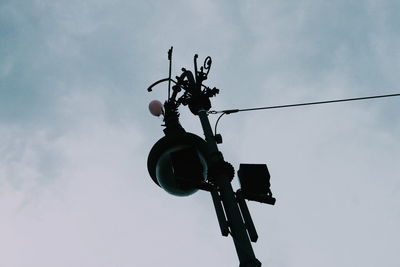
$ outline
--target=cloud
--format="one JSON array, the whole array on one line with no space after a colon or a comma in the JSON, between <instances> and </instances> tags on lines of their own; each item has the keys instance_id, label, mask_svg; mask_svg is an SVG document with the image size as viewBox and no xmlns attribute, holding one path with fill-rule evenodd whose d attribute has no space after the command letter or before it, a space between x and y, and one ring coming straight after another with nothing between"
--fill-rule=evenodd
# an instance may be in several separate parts
<instances>
[{"instance_id":1,"label":"cloud","mask_svg":"<svg viewBox=\"0 0 400 267\"><path fill-rule=\"evenodd\" d=\"M167 93L162 85L150 94L144 91L150 83L167 75L168 65L166 54L168 47L174 46L174 75L178 75L180 67L191 68L194 52L202 58L210 54L213 58L213 66L207 84L221 88L221 93L213 102L213 109L239 108L385 93L396 89L398 72L398 23L394 1L357 3L312 1L293 3L279 1L235 3L230 2L146 1L30 1L23 4L4 0L0 6L1 43L0 48L0 184L1 252L0 265L9 266L230 266L238 264L231 239L221 237L209 195L202 191L189 198L176 198L165 193L152 182L146 171L147 154L154 142L162 136L160 120L148 115L147 102L155 97L163 101ZM275 207L249 203L260 238L254 246L257 257L267 266L377 266L397 266L399 203L398 161L400 157L398 105L395 99L379 101L229 115L224 117L218 126L225 140L221 147L226 159L237 167L240 162L268 163L272 176L272 189L278 200ZM202 136L199 123L186 109L181 109L183 127Z\"/></svg>"}]
</instances>

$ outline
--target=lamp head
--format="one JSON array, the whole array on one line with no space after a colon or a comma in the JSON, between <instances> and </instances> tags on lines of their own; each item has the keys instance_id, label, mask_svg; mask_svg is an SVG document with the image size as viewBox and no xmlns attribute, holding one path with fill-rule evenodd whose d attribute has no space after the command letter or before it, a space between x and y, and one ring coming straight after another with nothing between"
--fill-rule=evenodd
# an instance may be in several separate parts
<instances>
[{"instance_id":1,"label":"lamp head","mask_svg":"<svg viewBox=\"0 0 400 267\"><path fill-rule=\"evenodd\" d=\"M187 196L195 193L198 189L197 185L203 182L207 179L207 157L206 142L198 136L187 132L171 135L167 135L162 138L154 145L149 154L147 165L149 173L154 182L169 193L178 196Z\"/></svg>"}]
</instances>

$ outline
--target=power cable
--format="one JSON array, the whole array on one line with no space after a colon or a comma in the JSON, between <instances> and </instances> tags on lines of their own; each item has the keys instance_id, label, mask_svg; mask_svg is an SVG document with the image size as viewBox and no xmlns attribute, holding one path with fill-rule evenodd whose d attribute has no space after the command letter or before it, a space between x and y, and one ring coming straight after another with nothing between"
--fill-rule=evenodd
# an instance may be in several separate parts
<instances>
[{"instance_id":1,"label":"power cable","mask_svg":"<svg viewBox=\"0 0 400 267\"><path fill-rule=\"evenodd\" d=\"M218 118L215 124L214 132L215 136L217 133L217 129L218 123L222 117L224 115L229 113L222 113Z\"/></svg>"},{"instance_id":2,"label":"power cable","mask_svg":"<svg viewBox=\"0 0 400 267\"><path fill-rule=\"evenodd\" d=\"M272 109L286 108L303 106L314 105L326 104L344 102L357 101L374 99L400 96L400 92L395 94L377 95L373 96L369 96L353 98L340 99L320 101L314 102L310 102L290 104L270 106L260 107L241 109L231 109L218 111L212 110L214 111L209 111L208 114L217 114L222 113L217 120L215 126L215 132L213 133L217 134L217 126L219 121L223 115L228 114L247 111L254 111Z\"/></svg>"}]
</instances>

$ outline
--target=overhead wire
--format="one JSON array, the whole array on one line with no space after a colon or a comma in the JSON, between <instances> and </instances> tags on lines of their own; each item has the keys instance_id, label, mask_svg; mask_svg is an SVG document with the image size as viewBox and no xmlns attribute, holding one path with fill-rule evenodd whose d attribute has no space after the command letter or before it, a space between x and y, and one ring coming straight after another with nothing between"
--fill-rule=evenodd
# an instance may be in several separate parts
<instances>
[{"instance_id":1,"label":"overhead wire","mask_svg":"<svg viewBox=\"0 0 400 267\"><path fill-rule=\"evenodd\" d=\"M223 113L218 118L215 125L215 132L213 133L217 134L217 126L219 121L222 117L223 115L241 112L250 111L254 111L272 109L288 108L295 107L314 105L328 104L333 103L345 102L356 101L367 100L381 98L395 97L400 96L400 92L395 94L389 94L381 95L367 96L354 98L350 98L330 100L319 101L313 102L309 102L289 104L269 106L259 107L240 109L230 109L218 111L212 110L214 111L209 111L208 114L219 114Z\"/></svg>"}]
</instances>

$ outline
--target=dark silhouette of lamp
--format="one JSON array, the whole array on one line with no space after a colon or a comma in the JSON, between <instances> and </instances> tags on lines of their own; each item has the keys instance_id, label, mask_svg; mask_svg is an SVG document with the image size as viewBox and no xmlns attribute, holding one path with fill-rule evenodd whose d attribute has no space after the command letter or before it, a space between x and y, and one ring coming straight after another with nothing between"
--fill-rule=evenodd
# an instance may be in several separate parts
<instances>
[{"instance_id":1,"label":"dark silhouette of lamp","mask_svg":"<svg viewBox=\"0 0 400 267\"><path fill-rule=\"evenodd\" d=\"M275 201L271 194L269 180L270 176L266 164L241 164L238 174L241 186L235 195L231 183L235 173L233 166L225 160L217 145L222 142L221 137L213 133L208 116L211 105L210 98L216 96L220 89L207 87L201 83L207 78L212 62L210 57L206 58L202 67L197 68L197 55L194 56L194 73L183 68L181 76L176 76L176 81L171 78L171 48L168 53L170 64L169 77L155 82L148 89L149 93L159 83L168 81L168 99L163 105L158 101L152 101L149 106L150 112L157 117L163 115L165 136L160 139L152 148L148 157L147 167L153 181L169 193L178 196L188 196L200 189L210 192L215 209L222 236L231 235L235 246L240 263L240 267L261 267L261 263L256 257L252 248L251 241L256 242L258 238L257 233L245 200L254 200L274 205ZM188 106L191 112L199 118L202 126L205 139L188 132L180 125L178 107L181 105ZM172 88L172 95L170 95L170 88L171 82L175 84Z\"/></svg>"},{"instance_id":2,"label":"dark silhouette of lamp","mask_svg":"<svg viewBox=\"0 0 400 267\"><path fill-rule=\"evenodd\" d=\"M178 196L187 196L193 194L200 188L207 177L207 166L205 141L198 136L191 133L184 132L179 134L172 135L168 135L162 138L154 145L149 154L147 164L149 173L154 182L169 193Z\"/></svg>"}]
</instances>

